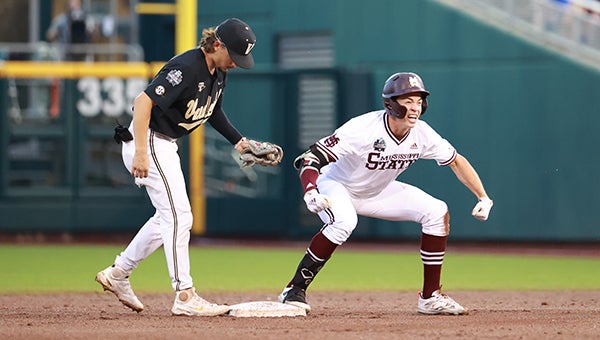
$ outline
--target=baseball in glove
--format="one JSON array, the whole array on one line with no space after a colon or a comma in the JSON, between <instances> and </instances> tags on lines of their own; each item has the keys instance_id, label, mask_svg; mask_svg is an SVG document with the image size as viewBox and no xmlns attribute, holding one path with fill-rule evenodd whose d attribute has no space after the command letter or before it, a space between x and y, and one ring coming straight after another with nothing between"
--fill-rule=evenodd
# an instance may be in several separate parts
<instances>
[{"instance_id":1,"label":"baseball in glove","mask_svg":"<svg viewBox=\"0 0 600 340\"><path fill-rule=\"evenodd\" d=\"M275 166L279 164L283 157L283 151L281 147L275 144L268 142L261 142L249 139L247 139L248 145L240 152L241 168L249 167L255 164L266 166Z\"/></svg>"}]
</instances>

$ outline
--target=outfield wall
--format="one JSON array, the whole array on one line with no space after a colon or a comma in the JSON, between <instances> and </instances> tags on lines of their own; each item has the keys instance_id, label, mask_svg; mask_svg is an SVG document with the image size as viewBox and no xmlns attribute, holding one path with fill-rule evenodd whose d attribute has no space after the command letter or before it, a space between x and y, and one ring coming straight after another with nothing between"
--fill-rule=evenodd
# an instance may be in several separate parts
<instances>
[{"instance_id":1,"label":"outfield wall","mask_svg":"<svg viewBox=\"0 0 600 340\"><path fill-rule=\"evenodd\" d=\"M495 204L489 220L484 224L469 216L476 199L454 177L450 169L437 167L434 162L420 161L400 177L449 203L452 220L452 238L456 240L573 241L600 241L598 184L594 175L600 171L600 157L596 151L600 106L595 98L600 91L600 74L430 1L414 0L369 2L345 0L291 2L271 0L249 2L239 1L203 3L199 8L199 27L209 26L233 15L242 18L252 26L259 39L254 54L257 66L252 71L231 71L224 106L234 124L248 136L282 143L286 152L284 162L278 170L257 170L255 174L241 172L227 152L229 147L218 136L210 138L206 154L208 167L207 235L288 238L307 238L319 228L319 221L305 210L291 161L305 146L304 139L320 130L304 123L308 110L303 105L317 94L304 93L314 84L326 85L324 92L333 96L322 103L332 120L322 124L335 126L366 110L381 108L380 88L389 74L400 71L419 72L431 94L427 114L423 117L474 164ZM82 85L81 79L65 80L60 119L30 125L16 124L9 115L10 97L2 97L2 146L0 202L0 230L134 231L152 212L143 192L129 184L110 133L115 118L128 122L129 114L111 111L111 86L121 86L99 79ZM307 37L330 43L332 54L316 61L319 67L296 66L281 52L285 41ZM352 238L398 239L419 237L418 225L362 219ZM23 160L14 155L15 145L34 146L38 139L51 141L49 150L57 156L51 159ZM81 111L81 100L92 86L99 86L101 103L97 111ZM27 183L27 171L50 168L42 185ZM118 77L124 94L131 85L128 77ZM2 80L3 91L9 92L10 79ZM183 162L187 165L185 138L182 142ZM257 218L257 211L269 212L268 217Z\"/></svg>"}]
</instances>

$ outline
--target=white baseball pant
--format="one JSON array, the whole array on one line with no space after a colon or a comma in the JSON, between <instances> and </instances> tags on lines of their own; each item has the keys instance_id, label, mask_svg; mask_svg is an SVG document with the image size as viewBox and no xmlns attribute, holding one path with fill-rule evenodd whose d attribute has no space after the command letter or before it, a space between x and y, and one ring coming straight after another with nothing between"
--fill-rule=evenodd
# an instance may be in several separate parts
<instances>
[{"instance_id":1,"label":"white baseball pant","mask_svg":"<svg viewBox=\"0 0 600 340\"><path fill-rule=\"evenodd\" d=\"M319 217L326 224L322 232L331 242L339 245L343 244L349 237L358 223L358 215L393 221L411 221L421 224L423 233L436 236L446 236L450 232L444 221L448 210L446 203L428 194L417 187L397 181L393 181L378 195L368 198L353 198L345 187L339 183L322 176L317 180L317 186L320 193L329 197L332 207L320 212Z\"/></svg>"},{"instance_id":2,"label":"white baseball pant","mask_svg":"<svg viewBox=\"0 0 600 340\"><path fill-rule=\"evenodd\" d=\"M148 154L150 162L150 166L147 178L136 178L135 183L139 186L144 186L156 212L141 228L127 247L115 260L115 264L129 272L135 269L141 261L145 259L162 245L164 249L168 270L174 291L178 291L193 287L193 282L190 273L189 248L190 231L192 226L193 217L178 153L178 145L174 140L169 141L149 129L148 134ZM122 150L122 158L127 169L131 172L132 162L135 151L135 141L123 143Z\"/></svg>"}]
</instances>

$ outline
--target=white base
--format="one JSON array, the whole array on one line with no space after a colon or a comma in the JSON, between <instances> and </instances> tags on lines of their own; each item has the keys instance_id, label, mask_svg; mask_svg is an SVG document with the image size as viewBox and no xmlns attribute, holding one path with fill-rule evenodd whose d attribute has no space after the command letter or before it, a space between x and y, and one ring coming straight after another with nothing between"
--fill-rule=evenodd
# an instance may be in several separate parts
<instances>
[{"instance_id":1,"label":"white base","mask_svg":"<svg viewBox=\"0 0 600 340\"><path fill-rule=\"evenodd\" d=\"M267 301L255 301L253 302L248 302L232 305L229 314L230 316L239 317L282 317L286 316L290 317L301 316L306 316L306 310L299 307L277 302Z\"/></svg>"}]
</instances>

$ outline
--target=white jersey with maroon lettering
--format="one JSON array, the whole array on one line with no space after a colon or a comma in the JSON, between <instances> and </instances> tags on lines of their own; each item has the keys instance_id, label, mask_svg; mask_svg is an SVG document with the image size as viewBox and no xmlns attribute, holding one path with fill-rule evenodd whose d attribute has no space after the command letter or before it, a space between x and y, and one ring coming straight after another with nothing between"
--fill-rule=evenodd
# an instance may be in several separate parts
<instances>
[{"instance_id":1,"label":"white jersey with maroon lettering","mask_svg":"<svg viewBox=\"0 0 600 340\"><path fill-rule=\"evenodd\" d=\"M418 159L433 159L441 166L450 164L455 158L457 154L456 150L448 141L444 139L424 121L418 121L414 127L400 140L391 132L385 110L377 110L355 117L338 128L333 134L318 141L317 146L325 152L329 158L336 160L321 169L320 179L331 179L345 186L353 198L369 198L377 195Z\"/></svg>"}]
</instances>

